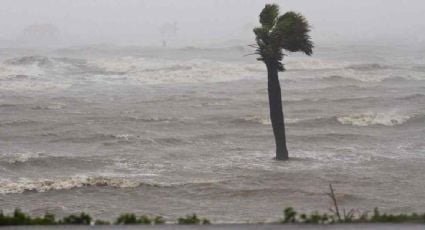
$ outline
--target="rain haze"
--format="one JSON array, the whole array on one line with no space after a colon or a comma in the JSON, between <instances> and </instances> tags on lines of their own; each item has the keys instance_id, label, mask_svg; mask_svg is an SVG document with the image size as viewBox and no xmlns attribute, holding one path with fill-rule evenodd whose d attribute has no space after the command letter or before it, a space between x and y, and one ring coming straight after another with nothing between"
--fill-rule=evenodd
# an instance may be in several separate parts
<instances>
[{"instance_id":1,"label":"rain haze","mask_svg":"<svg viewBox=\"0 0 425 230\"><path fill-rule=\"evenodd\" d=\"M217 223L251 223L280 221L283 208L291 206L302 212L327 212L332 205L327 194L331 183L341 208L369 211L376 207L387 213L425 213L425 1L419 0L289 0L285 1L223 0L0 0L0 208L7 214L18 208L34 216L52 213L59 218L84 211L98 219L113 221L122 213L133 212L138 215L162 216L167 223L176 223L178 218L193 213ZM259 24L259 12L277 8L265 4L273 2L279 4L281 18ZM298 15L286 11L300 12L306 20Z\"/></svg>"},{"instance_id":2,"label":"rain haze","mask_svg":"<svg viewBox=\"0 0 425 230\"><path fill-rule=\"evenodd\" d=\"M35 24L50 24L56 26L60 32L59 45L110 43L114 44L159 45L166 35L161 30L164 26L176 23L177 32L172 37L175 46L208 45L221 45L226 42L238 40L245 43L253 41L252 27L257 25L257 14L266 3L273 2L279 3L283 10L293 10L302 13L309 18L313 27L312 35L318 44L325 42L349 42L405 44L424 44L425 32L425 21L422 16L425 9L425 2L418 0L372 0L349 1L327 0L315 2L305 0L297 1L221 0L208 0L204 1L190 0L179 1L167 0L154 1L140 0L117 1L113 0L71 0L3 0L0 15L0 38L15 46L23 45L17 41L28 26Z\"/></svg>"}]
</instances>

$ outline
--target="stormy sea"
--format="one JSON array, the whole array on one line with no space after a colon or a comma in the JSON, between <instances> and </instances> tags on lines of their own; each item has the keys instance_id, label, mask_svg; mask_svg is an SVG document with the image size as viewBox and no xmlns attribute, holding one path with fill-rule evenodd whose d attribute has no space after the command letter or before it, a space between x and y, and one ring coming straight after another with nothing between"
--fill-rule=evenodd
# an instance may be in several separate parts
<instances>
[{"instance_id":1,"label":"stormy sea","mask_svg":"<svg viewBox=\"0 0 425 230\"><path fill-rule=\"evenodd\" d=\"M387 212L420 212L425 210L425 50L398 47L341 45L337 46L319 46L312 57L292 55L285 57L286 72L280 73L290 161L278 162L274 160L274 140L269 118L266 67L249 54L253 52L248 46L234 46L223 48L156 48L93 46L77 48L41 50L0 49L0 208L7 212L20 208L34 215L40 215L48 211L59 216L84 211L98 218L111 219L124 212L176 218L194 212L215 222L239 223L277 220L285 207L292 206L302 211L326 211L332 206L327 194L329 182L335 188L339 205L347 209L371 210L376 206Z\"/></svg>"}]
</instances>

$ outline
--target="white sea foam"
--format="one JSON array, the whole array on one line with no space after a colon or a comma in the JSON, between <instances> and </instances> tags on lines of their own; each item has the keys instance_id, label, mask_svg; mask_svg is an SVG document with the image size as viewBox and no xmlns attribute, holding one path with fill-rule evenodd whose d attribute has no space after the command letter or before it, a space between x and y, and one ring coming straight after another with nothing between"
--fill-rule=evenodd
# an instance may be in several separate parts
<instances>
[{"instance_id":1,"label":"white sea foam","mask_svg":"<svg viewBox=\"0 0 425 230\"><path fill-rule=\"evenodd\" d=\"M345 125L362 126L379 125L388 126L392 126L399 125L404 123L410 119L410 117L406 115L397 114L392 112L382 113L377 113L367 112L369 113L355 114L344 116L337 117L338 122Z\"/></svg>"},{"instance_id":2,"label":"white sea foam","mask_svg":"<svg viewBox=\"0 0 425 230\"><path fill-rule=\"evenodd\" d=\"M40 153L24 152L23 153L19 153L7 154L0 157L0 161L6 162L12 164L19 163L23 163L31 160L40 158Z\"/></svg>"},{"instance_id":3,"label":"white sea foam","mask_svg":"<svg viewBox=\"0 0 425 230\"><path fill-rule=\"evenodd\" d=\"M258 123L264 125L271 125L271 121L269 116L258 116L256 115L252 116L248 116L242 119L246 121ZM301 119L293 118L285 118L285 123L288 124L294 124L300 122L298 121L302 121Z\"/></svg>"},{"instance_id":4,"label":"white sea foam","mask_svg":"<svg viewBox=\"0 0 425 230\"><path fill-rule=\"evenodd\" d=\"M253 75L252 69L257 69L261 63L250 64L232 63L221 62L208 60L198 59L179 61L159 59L151 59L143 58L125 57L127 58L103 59L98 59L92 60L88 63L107 72L114 72L125 73L126 77L137 82L145 84L176 83L218 82L231 81L242 79L245 77ZM122 78L122 75L109 75L107 76L101 75L94 76L101 79L110 78Z\"/></svg>"},{"instance_id":5,"label":"white sea foam","mask_svg":"<svg viewBox=\"0 0 425 230\"><path fill-rule=\"evenodd\" d=\"M340 123L344 125L361 126L370 126L375 125L390 126L394 126L403 124L413 117L407 115L403 115L392 112L381 113L377 113L367 112L368 113L352 114L343 116L327 117L322 117L308 119L290 118L285 118L285 124L294 124L306 122L334 122L335 118ZM259 116L256 115L252 116L248 116L242 119L245 121L257 123L264 125L271 125L271 119L267 116Z\"/></svg>"},{"instance_id":6,"label":"white sea foam","mask_svg":"<svg viewBox=\"0 0 425 230\"><path fill-rule=\"evenodd\" d=\"M39 76L45 74L45 72L40 66L36 65L27 65L21 66L4 64L0 64L0 79L2 80L10 78L17 76Z\"/></svg>"},{"instance_id":7,"label":"white sea foam","mask_svg":"<svg viewBox=\"0 0 425 230\"><path fill-rule=\"evenodd\" d=\"M0 90L8 91L25 92L38 92L49 91L47 92L59 91L67 88L71 85L69 84L57 83L51 82L37 81L30 80L26 81L0 81Z\"/></svg>"},{"instance_id":8,"label":"white sea foam","mask_svg":"<svg viewBox=\"0 0 425 230\"><path fill-rule=\"evenodd\" d=\"M22 178L17 181L0 181L0 194L18 193L22 193L26 191L46 192L52 190L66 190L76 188L91 186L108 186L120 188L125 188L136 187L140 185L140 183L126 179L122 178L116 178L100 176L92 177L80 176L76 177L53 179L44 179L34 180Z\"/></svg>"}]
</instances>

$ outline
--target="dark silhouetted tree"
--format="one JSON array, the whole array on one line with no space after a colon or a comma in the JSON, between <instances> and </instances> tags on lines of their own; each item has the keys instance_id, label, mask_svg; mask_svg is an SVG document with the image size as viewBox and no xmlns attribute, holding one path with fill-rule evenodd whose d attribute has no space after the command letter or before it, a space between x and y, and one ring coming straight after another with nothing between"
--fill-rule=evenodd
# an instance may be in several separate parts
<instances>
[{"instance_id":1,"label":"dark silhouetted tree","mask_svg":"<svg viewBox=\"0 0 425 230\"><path fill-rule=\"evenodd\" d=\"M290 52L302 52L308 55L312 55L313 44L309 35L310 27L306 19L301 14L293 12L288 12L279 16L279 7L275 4L267 4L260 14L259 19L261 26L254 29L257 44L254 46L259 57L257 60L264 62L267 68L268 76L268 89L270 113L271 121L275 138L276 146L276 160L288 160L288 152L286 142L284 119L282 107L281 89L277 72L281 72L285 70L282 60L285 55L284 50Z\"/></svg>"}]
</instances>

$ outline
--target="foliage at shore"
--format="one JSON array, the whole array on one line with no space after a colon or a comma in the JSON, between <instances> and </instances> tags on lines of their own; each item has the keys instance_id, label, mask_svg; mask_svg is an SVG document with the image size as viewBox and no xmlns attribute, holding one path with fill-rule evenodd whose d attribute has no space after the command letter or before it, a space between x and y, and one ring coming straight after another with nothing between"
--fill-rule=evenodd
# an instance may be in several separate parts
<instances>
[{"instance_id":1,"label":"foliage at shore","mask_svg":"<svg viewBox=\"0 0 425 230\"><path fill-rule=\"evenodd\" d=\"M329 185L330 191L328 194L333 203L333 208L331 208L331 214L325 213L320 213L316 211L310 214L302 213L298 213L294 208L290 207L283 210L283 219L279 222L282 224L333 224L356 223L425 223L425 213L419 214L415 213L407 214L391 214L381 213L376 207L371 215L366 212L362 212L352 209L348 211L344 209L341 211L336 198L335 192L331 184ZM5 215L0 209L0 226L23 225L109 225L113 224L118 225L149 225L166 224L165 220L162 216L151 217L144 215L138 217L132 213L126 213L122 214L112 223L108 221L100 220L95 220L89 215L83 212L77 215L73 214L57 220L53 214L47 213L41 217L32 217L16 208L12 215ZM186 225L190 224L195 225L208 224L212 223L207 218L200 218L195 214L177 218L177 223Z\"/></svg>"},{"instance_id":2,"label":"foliage at shore","mask_svg":"<svg viewBox=\"0 0 425 230\"><path fill-rule=\"evenodd\" d=\"M19 209L17 209L10 215L6 215L0 210L0 226L25 225L109 225L113 224L118 225L154 225L165 224L165 220L162 216L151 217L143 215L139 217L132 213L126 213L122 214L113 222L102 220L95 220L89 215L83 212L77 215L73 214L65 217L61 219L56 219L53 214L47 213L41 217L33 217L23 212ZM191 215L187 215L186 217L182 217L178 218L177 223L180 224L210 224L209 220L205 218L200 218L195 214Z\"/></svg>"},{"instance_id":3,"label":"foliage at shore","mask_svg":"<svg viewBox=\"0 0 425 230\"><path fill-rule=\"evenodd\" d=\"M303 213L299 213L290 206L283 211L283 218L279 223L286 224L330 224L353 223L425 223L425 213L421 214L414 213L408 214L390 214L380 213L376 207L372 215L368 215L368 212L356 212L352 210L348 212L343 211L342 215L314 212L310 214ZM139 217L132 213L125 213L121 215L113 222L101 220L94 220L90 215L83 213L66 216L62 219L56 219L53 214L47 213L41 217L32 217L18 209L17 209L10 215L6 215L0 212L0 226L23 225L109 225L113 224L118 225L149 225L166 224L165 218L159 216L155 217L139 216ZM207 218L200 218L195 214L177 218L177 224L191 224L198 225L211 223Z\"/></svg>"},{"instance_id":4,"label":"foliage at shore","mask_svg":"<svg viewBox=\"0 0 425 230\"><path fill-rule=\"evenodd\" d=\"M203 219L198 218L196 214L191 214L193 215L187 215L186 217L182 217L178 218L178 224L210 224L210 221L208 219L202 218Z\"/></svg>"},{"instance_id":5,"label":"foliage at shore","mask_svg":"<svg viewBox=\"0 0 425 230\"><path fill-rule=\"evenodd\" d=\"M421 214L414 213L410 214L381 214L377 208L374 209L373 215L369 216L367 212L358 212L351 210L348 212L344 212L340 218L336 215L331 215L327 213L320 213L316 211L309 214L303 213L299 213L291 207L284 209L284 218L279 222L285 224L332 224L355 223L425 223L425 213Z\"/></svg>"}]
</instances>

